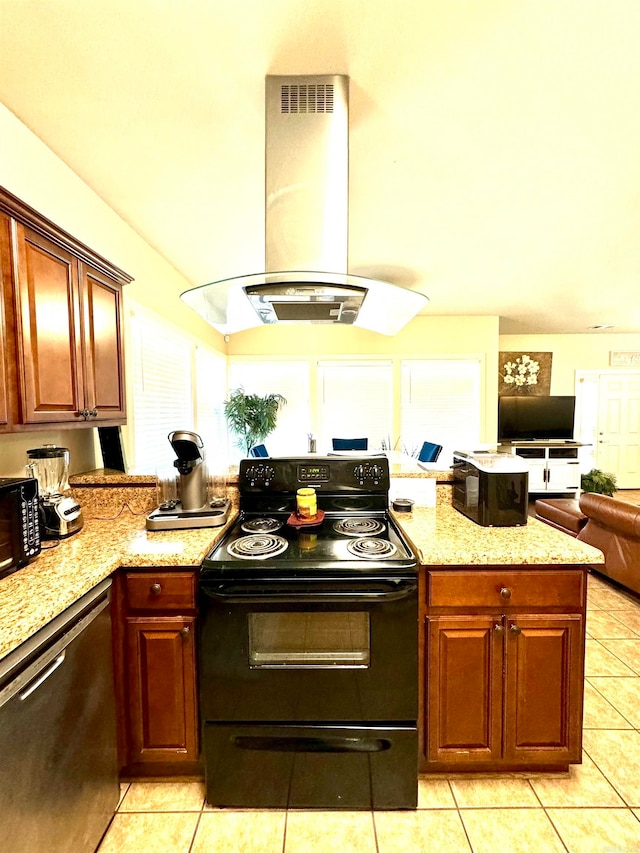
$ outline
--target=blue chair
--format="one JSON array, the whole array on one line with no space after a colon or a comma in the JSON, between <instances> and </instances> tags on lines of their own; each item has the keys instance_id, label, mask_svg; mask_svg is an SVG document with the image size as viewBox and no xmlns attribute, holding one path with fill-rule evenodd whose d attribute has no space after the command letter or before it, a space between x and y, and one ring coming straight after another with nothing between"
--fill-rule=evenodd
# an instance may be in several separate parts
<instances>
[{"instance_id":1,"label":"blue chair","mask_svg":"<svg viewBox=\"0 0 640 853\"><path fill-rule=\"evenodd\" d=\"M423 444L417 459L422 462L436 462L443 448L442 445L440 445L425 441Z\"/></svg>"},{"instance_id":2,"label":"blue chair","mask_svg":"<svg viewBox=\"0 0 640 853\"><path fill-rule=\"evenodd\" d=\"M333 450L368 450L368 438L356 438L350 439L332 438L332 444Z\"/></svg>"},{"instance_id":3,"label":"blue chair","mask_svg":"<svg viewBox=\"0 0 640 853\"><path fill-rule=\"evenodd\" d=\"M249 454L251 457L268 458L269 454L264 444L258 444L249 449Z\"/></svg>"}]
</instances>

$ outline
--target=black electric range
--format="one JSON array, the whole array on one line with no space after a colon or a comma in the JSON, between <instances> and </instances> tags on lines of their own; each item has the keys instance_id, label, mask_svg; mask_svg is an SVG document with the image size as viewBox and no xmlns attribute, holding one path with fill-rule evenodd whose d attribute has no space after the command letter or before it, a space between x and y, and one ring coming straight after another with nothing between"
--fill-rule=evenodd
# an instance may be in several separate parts
<instances>
[{"instance_id":1,"label":"black electric range","mask_svg":"<svg viewBox=\"0 0 640 853\"><path fill-rule=\"evenodd\" d=\"M325 457L246 459L240 463L240 518L203 561L199 582L199 640L200 709L207 801L216 807L384 809L415 808L417 802L418 614L416 557L388 512L389 468L387 457ZM297 488L312 487L317 493L318 515L307 525L295 516Z\"/></svg>"}]
</instances>

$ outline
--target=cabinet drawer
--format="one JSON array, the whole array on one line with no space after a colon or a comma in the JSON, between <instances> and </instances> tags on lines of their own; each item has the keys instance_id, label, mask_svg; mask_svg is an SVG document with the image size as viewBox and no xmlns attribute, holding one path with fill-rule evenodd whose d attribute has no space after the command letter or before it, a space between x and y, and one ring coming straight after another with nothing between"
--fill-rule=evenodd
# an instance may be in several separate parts
<instances>
[{"instance_id":1,"label":"cabinet drawer","mask_svg":"<svg viewBox=\"0 0 640 853\"><path fill-rule=\"evenodd\" d=\"M192 610L195 606L195 572L146 572L144 573L125 573L125 589L126 605L128 610L179 611Z\"/></svg>"},{"instance_id":2,"label":"cabinet drawer","mask_svg":"<svg viewBox=\"0 0 640 853\"><path fill-rule=\"evenodd\" d=\"M491 607L503 610L522 607L580 609L583 603L584 575L579 571L492 571L458 571L428 572L427 605L435 607Z\"/></svg>"}]
</instances>

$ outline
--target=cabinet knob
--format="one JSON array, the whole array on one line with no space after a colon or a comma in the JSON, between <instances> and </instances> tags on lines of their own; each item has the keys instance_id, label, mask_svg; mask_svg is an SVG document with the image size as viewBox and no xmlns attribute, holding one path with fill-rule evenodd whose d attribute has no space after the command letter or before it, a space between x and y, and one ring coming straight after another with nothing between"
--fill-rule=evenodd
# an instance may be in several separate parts
<instances>
[{"instance_id":1,"label":"cabinet knob","mask_svg":"<svg viewBox=\"0 0 640 853\"><path fill-rule=\"evenodd\" d=\"M86 420L87 420L90 414L89 409L85 408L79 412L79 416L80 416Z\"/></svg>"},{"instance_id":2,"label":"cabinet knob","mask_svg":"<svg viewBox=\"0 0 640 853\"><path fill-rule=\"evenodd\" d=\"M502 587L500 590L500 596L505 599L510 599L512 593L510 589L506 587Z\"/></svg>"},{"instance_id":3,"label":"cabinet knob","mask_svg":"<svg viewBox=\"0 0 640 853\"><path fill-rule=\"evenodd\" d=\"M494 629L495 633L499 634L503 634L504 632L504 627L501 623L497 623L494 625Z\"/></svg>"},{"instance_id":4,"label":"cabinet knob","mask_svg":"<svg viewBox=\"0 0 640 853\"><path fill-rule=\"evenodd\" d=\"M510 631L513 635L517 635L521 634L521 628L516 624L511 624L509 629Z\"/></svg>"},{"instance_id":5,"label":"cabinet knob","mask_svg":"<svg viewBox=\"0 0 640 853\"><path fill-rule=\"evenodd\" d=\"M190 629L188 626L184 626L180 631L180 635L181 635L183 639L187 639L190 635Z\"/></svg>"},{"instance_id":6,"label":"cabinet knob","mask_svg":"<svg viewBox=\"0 0 640 853\"><path fill-rule=\"evenodd\" d=\"M150 591L151 595L156 596L160 595L162 591L162 589L161 584L157 583L153 583L150 587Z\"/></svg>"},{"instance_id":7,"label":"cabinet knob","mask_svg":"<svg viewBox=\"0 0 640 853\"><path fill-rule=\"evenodd\" d=\"M89 410L89 416L93 418L97 418L98 414L98 412L97 408L92 408L94 409Z\"/></svg>"}]
</instances>

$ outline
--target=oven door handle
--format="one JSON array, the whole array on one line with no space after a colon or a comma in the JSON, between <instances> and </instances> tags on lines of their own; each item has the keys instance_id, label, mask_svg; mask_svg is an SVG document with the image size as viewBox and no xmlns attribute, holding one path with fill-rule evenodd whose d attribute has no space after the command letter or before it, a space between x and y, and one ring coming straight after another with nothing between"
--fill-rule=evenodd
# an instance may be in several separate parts
<instances>
[{"instance_id":1,"label":"oven door handle","mask_svg":"<svg viewBox=\"0 0 640 853\"><path fill-rule=\"evenodd\" d=\"M322 581L316 582L312 585L319 587L315 590L309 582L274 581L262 582L258 581L246 582L223 581L218 583L201 585L201 591L209 597L230 603L323 603L333 601L337 603L353 603L365 601L376 602L386 602L404 599L417 592L417 580L395 579L386 579L354 584L342 581L339 585L333 582L334 588L322 588Z\"/></svg>"}]
</instances>

